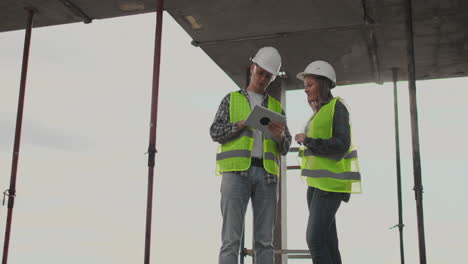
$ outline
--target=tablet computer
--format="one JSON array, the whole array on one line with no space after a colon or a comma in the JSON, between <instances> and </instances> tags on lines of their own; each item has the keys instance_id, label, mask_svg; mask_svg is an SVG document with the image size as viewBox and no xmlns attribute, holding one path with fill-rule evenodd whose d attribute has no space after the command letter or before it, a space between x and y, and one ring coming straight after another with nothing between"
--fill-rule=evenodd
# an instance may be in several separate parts
<instances>
[{"instance_id":1,"label":"tablet computer","mask_svg":"<svg viewBox=\"0 0 468 264\"><path fill-rule=\"evenodd\" d=\"M273 120L278 122L283 123L287 120L285 116L281 114L259 105L256 105L249 115L245 121L245 124L250 127L257 129L271 136L271 132L267 127L269 123Z\"/></svg>"}]
</instances>

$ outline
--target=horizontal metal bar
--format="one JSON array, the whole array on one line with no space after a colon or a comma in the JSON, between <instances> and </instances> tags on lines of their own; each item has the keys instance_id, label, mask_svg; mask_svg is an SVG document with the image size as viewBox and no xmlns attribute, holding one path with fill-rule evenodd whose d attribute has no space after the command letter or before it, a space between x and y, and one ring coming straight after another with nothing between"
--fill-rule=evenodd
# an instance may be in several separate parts
<instances>
[{"instance_id":1,"label":"horizontal metal bar","mask_svg":"<svg viewBox=\"0 0 468 264\"><path fill-rule=\"evenodd\" d=\"M290 255L289 254L288 259L311 259L311 256L309 255Z\"/></svg>"},{"instance_id":2,"label":"horizontal metal bar","mask_svg":"<svg viewBox=\"0 0 468 264\"><path fill-rule=\"evenodd\" d=\"M281 254L286 255L286 254L290 255L295 254L309 254L309 250L290 249L284 249L282 250L275 250L275 254ZM253 252L253 250L251 249L244 249L244 254L247 255L251 256ZM298 256L308 256L309 259L310 257L310 255L295 255Z\"/></svg>"},{"instance_id":3,"label":"horizontal metal bar","mask_svg":"<svg viewBox=\"0 0 468 264\"><path fill-rule=\"evenodd\" d=\"M282 254L292 254L307 253L308 255L309 251L310 250L301 250L295 249L297 250L291 249L289 249L284 250L278 250L276 251L281 251Z\"/></svg>"}]
</instances>

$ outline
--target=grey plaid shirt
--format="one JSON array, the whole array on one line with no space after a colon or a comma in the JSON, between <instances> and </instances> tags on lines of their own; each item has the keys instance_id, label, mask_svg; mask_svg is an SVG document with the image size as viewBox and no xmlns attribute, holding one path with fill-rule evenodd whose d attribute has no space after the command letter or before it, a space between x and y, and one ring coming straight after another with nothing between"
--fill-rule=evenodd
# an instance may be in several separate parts
<instances>
[{"instance_id":1,"label":"grey plaid shirt","mask_svg":"<svg viewBox=\"0 0 468 264\"><path fill-rule=\"evenodd\" d=\"M230 140L234 138L238 135L240 131L236 123L230 123L230 93L223 98L223 99L219 107L214 120L210 128L210 135L213 141L223 144ZM288 153L292 137L286 124L284 135L285 136L282 144L277 142L278 148L279 153L284 156ZM268 97L265 93L261 106L268 107ZM248 92L244 89L239 91L238 91L248 98L249 98ZM284 110L281 114L285 115ZM250 100L247 101L250 103Z\"/></svg>"}]
</instances>

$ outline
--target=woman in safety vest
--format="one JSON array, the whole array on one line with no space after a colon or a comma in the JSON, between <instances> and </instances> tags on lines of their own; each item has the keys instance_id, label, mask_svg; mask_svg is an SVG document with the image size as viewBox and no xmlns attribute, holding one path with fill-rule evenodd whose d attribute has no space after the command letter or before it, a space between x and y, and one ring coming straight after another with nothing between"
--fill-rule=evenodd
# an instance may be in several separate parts
<instances>
[{"instance_id":1,"label":"woman in safety vest","mask_svg":"<svg viewBox=\"0 0 468 264\"><path fill-rule=\"evenodd\" d=\"M314 111L313 115L309 120L304 132L296 135L295 140L302 146L299 153L302 158L301 173L308 185L307 196L309 215L306 238L312 259L314 264L341 264L341 260L338 243L335 215L342 201L348 202L350 198L350 193L361 193L360 175L356 151L351 142L351 134L348 110L340 98L332 96L331 91L336 85L336 75L332 66L324 61L314 61L307 66L304 72L297 74L297 78L303 81L308 102Z\"/></svg>"}]
</instances>

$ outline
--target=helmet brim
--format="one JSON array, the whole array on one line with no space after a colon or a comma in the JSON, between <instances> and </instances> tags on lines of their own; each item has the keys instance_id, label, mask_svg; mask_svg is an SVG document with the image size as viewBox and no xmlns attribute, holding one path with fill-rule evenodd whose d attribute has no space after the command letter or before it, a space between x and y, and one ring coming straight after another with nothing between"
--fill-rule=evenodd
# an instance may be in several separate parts
<instances>
[{"instance_id":1,"label":"helmet brim","mask_svg":"<svg viewBox=\"0 0 468 264\"><path fill-rule=\"evenodd\" d=\"M303 81L304 80L304 76L307 74L305 72L301 72L296 75L296 76L299 80Z\"/></svg>"},{"instance_id":2,"label":"helmet brim","mask_svg":"<svg viewBox=\"0 0 468 264\"><path fill-rule=\"evenodd\" d=\"M296 75L296 76L299 80L304 81L304 79L306 75L319 76L324 77L328 79L327 77L319 75L303 72L301 72ZM336 87L336 83L330 80L330 81L332 84L333 85L329 88L332 89Z\"/></svg>"}]
</instances>

